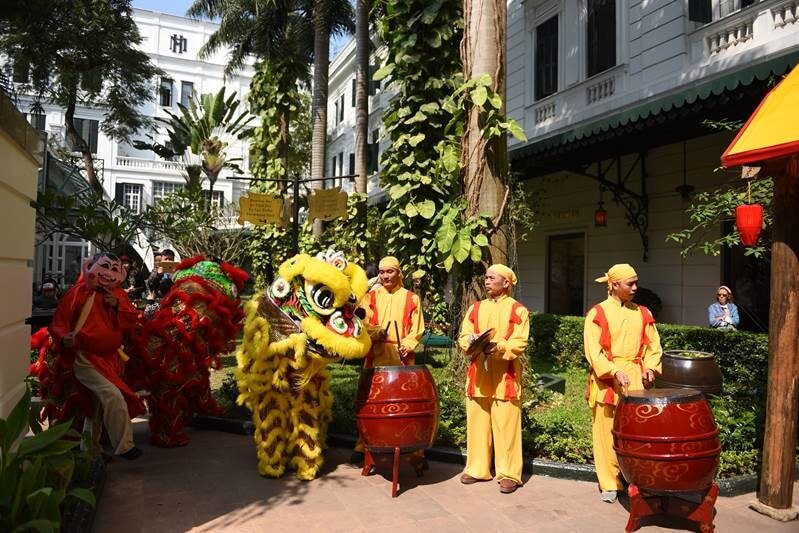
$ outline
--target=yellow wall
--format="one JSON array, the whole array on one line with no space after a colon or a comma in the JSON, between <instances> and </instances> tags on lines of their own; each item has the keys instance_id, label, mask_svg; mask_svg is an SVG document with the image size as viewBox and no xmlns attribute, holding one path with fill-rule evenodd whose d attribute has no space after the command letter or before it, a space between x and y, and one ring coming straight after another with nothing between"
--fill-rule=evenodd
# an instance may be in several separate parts
<instances>
[{"instance_id":1,"label":"yellow wall","mask_svg":"<svg viewBox=\"0 0 799 533\"><path fill-rule=\"evenodd\" d=\"M39 164L23 145L31 139L29 127L20 114L10 115L6 106L0 124L0 229L0 285L2 293L2 303L0 307L0 417L5 418L24 391L24 379L28 372L29 358L29 326L23 322L31 314L32 264L35 234L35 212L29 203L36 198L37 179Z\"/></svg>"}]
</instances>

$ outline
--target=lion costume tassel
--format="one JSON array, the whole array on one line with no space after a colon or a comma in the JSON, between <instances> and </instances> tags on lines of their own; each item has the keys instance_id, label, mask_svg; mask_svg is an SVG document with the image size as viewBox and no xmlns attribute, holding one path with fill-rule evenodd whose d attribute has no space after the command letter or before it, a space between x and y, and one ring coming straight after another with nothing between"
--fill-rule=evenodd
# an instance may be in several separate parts
<instances>
[{"instance_id":1,"label":"lion costume tassel","mask_svg":"<svg viewBox=\"0 0 799 533\"><path fill-rule=\"evenodd\" d=\"M368 279L361 268L346 261L342 254L329 251L313 257L302 253L286 261L279 267L278 276L263 295L250 301L245 308L244 340L237 355L238 365L237 377L240 393L238 402L252 410L259 474L278 478L289 468L296 470L298 478L307 480L315 478L323 462L322 456L333 400L330 388L330 374L326 367L330 362L364 357L372 344L361 321L355 314L358 303L368 290Z\"/></svg>"}]
</instances>

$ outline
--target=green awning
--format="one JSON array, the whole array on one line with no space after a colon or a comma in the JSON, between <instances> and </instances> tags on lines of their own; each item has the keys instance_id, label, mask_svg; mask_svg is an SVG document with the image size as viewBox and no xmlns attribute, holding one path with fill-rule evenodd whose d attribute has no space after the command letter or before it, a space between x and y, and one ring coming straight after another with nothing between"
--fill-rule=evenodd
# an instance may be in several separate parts
<instances>
[{"instance_id":1,"label":"green awning","mask_svg":"<svg viewBox=\"0 0 799 533\"><path fill-rule=\"evenodd\" d=\"M772 59L737 70L710 80L701 80L691 87L684 88L664 96L656 96L644 102L616 112L612 115L603 117L542 139L532 139L525 144L509 147L510 160L517 160L597 135L657 115L692 104L698 100L702 101L714 96L719 96L728 91L732 91L741 86L748 86L756 79L762 81L773 75L780 75L788 71L799 62L799 50Z\"/></svg>"}]
</instances>

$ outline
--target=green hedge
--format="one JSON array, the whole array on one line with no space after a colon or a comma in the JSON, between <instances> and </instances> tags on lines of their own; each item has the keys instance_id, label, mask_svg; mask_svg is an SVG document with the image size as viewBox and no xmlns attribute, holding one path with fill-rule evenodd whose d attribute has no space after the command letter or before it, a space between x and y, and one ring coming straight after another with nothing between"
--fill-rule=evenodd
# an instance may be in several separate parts
<instances>
[{"instance_id":1,"label":"green hedge","mask_svg":"<svg viewBox=\"0 0 799 533\"><path fill-rule=\"evenodd\" d=\"M657 327L664 350L677 349L706 351L715 354L723 375L725 394L736 396L741 395L764 394L767 377L768 339L767 334L738 331L724 331L703 327L664 324L658 323ZM527 354L535 360L539 359L550 360L562 367L587 367L583 347L583 317L534 314L531 318L531 337Z\"/></svg>"}]
</instances>

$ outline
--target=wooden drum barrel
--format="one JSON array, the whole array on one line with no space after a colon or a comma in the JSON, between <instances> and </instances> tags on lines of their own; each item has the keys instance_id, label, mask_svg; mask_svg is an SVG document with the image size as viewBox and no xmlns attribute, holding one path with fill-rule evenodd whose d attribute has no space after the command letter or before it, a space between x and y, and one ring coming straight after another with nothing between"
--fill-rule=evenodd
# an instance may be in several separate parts
<instances>
[{"instance_id":1,"label":"wooden drum barrel","mask_svg":"<svg viewBox=\"0 0 799 533\"><path fill-rule=\"evenodd\" d=\"M622 396L616 409L613 428L614 446L621 471L627 481L650 493L664 493L702 491L711 486L719 466L720 443L719 432L709 405L701 393L688 389L673 388L630 392L627 396Z\"/></svg>"},{"instance_id":2,"label":"wooden drum barrel","mask_svg":"<svg viewBox=\"0 0 799 533\"><path fill-rule=\"evenodd\" d=\"M432 446L437 432L440 412L438 392L432 376L425 365L411 365L409 366L387 366L364 369L359 380L356 402L356 417L358 430L366 447L373 452L393 452L397 447L404 453Z\"/></svg>"}]
</instances>

